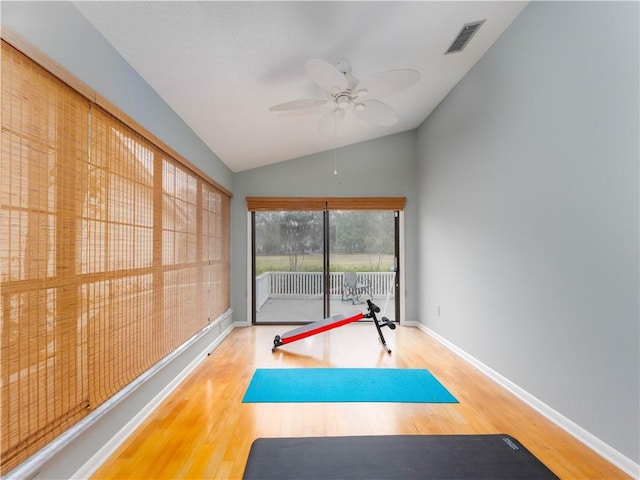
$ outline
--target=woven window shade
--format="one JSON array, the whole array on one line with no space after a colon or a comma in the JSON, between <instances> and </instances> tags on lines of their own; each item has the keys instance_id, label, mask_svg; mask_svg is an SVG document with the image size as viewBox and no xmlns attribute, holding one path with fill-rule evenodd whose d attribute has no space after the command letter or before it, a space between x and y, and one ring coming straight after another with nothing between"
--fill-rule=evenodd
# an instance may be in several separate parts
<instances>
[{"instance_id":1,"label":"woven window shade","mask_svg":"<svg viewBox=\"0 0 640 480\"><path fill-rule=\"evenodd\" d=\"M1 421L1 471L3 475L69 428L207 325L208 321L229 309L229 254L230 195L159 148L136 129L107 112L3 41L2 46L2 148L0 184L0 229Z\"/></svg>"},{"instance_id":2,"label":"woven window shade","mask_svg":"<svg viewBox=\"0 0 640 480\"><path fill-rule=\"evenodd\" d=\"M161 358L154 343L157 313L154 302L154 164L156 153L153 145L95 105L91 111L91 140L87 182L90 187L86 192L80 225L82 272L86 274L81 281L81 316L90 327L88 351L90 370L92 408L104 402Z\"/></svg>"},{"instance_id":3,"label":"woven window shade","mask_svg":"<svg viewBox=\"0 0 640 480\"><path fill-rule=\"evenodd\" d=\"M1 369L2 473L45 444L86 414L88 395L86 347L89 326L77 321L78 312L75 264L78 245L74 229L80 193L85 188L89 103L61 82L46 74L27 57L2 43L2 153L0 163L0 215Z\"/></svg>"},{"instance_id":4,"label":"woven window shade","mask_svg":"<svg viewBox=\"0 0 640 480\"><path fill-rule=\"evenodd\" d=\"M202 258L203 266L202 271L203 283L208 287L207 303L205 307L209 318L217 317L229 308L230 288L230 241L228 216L230 209L230 198L209 185L203 183L202 188Z\"/></svg>"},{"instance_id":5,"label":"woven window shade","mask_svg":"<svg viewBox=\"0 0 640 480\"><path fill-rule=\"evenodd\" d=\"M248 211L311 211L334 210L403 210L405 205L406 197L246 197L247 207Z\"/></svg>"}]
</instances>

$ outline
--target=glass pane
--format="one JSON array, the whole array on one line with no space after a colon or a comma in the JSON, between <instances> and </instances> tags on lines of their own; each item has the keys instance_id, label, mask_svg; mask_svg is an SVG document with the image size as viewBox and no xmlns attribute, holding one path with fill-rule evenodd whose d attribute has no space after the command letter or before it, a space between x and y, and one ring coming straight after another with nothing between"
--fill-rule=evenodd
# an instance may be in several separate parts
<instances>
[{"instance_id":1,"label":"glass pane","mask_svg":"<svg viewBox=\"0 0 640 480\"><path fill-rule=\"evenodd\" d=\"M311 211L255 212L255 251L256 275L255 279L256 323L303 323L320 320L324 317L323 293L324 288L323 275L323 212Z\"/></svg>"},{"instance_id":2,"label":"glass pane","mask_svg":"<svg viewBox=\"0 0 640 480\"><path fill-rule=\"evenodd\" d=\"M370 298L381 310L378 318L385 316L392 320L396 320L394 255L395 249L395 211L355 211L338 210L329 212L330 240L330 257L329 261L331 274L330 311L332 315L357 309L366 310L366 300Z\"/></svg>"}]
</instances>

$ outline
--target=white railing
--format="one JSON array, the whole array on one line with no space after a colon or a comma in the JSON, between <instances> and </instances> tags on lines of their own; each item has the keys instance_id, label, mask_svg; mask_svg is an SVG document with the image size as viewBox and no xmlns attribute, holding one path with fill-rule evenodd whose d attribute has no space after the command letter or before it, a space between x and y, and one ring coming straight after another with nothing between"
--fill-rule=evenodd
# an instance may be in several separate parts
<instances>
[{"instance_id":1,"label":"white railing","mask_svg":"<svg viewBox=\"0 0 640 480\"><path fill-rule=\"evenodd\" d=\"M256 277L256 305L258 310L269 297L276 298L307 297L323 296L323 272L266 272ZM370 296L375 297L385 297L390 290L392 298L395 293L392 284L394 277L394 272L358 272L358 282L368 282L370 286ZM341 296L343 289L343 272L330 272L330 296Z\"/></svg>"},{"instance_id":2,"label":"white railing","mask_svg":"<svg viewBox=\"0 0 640 480\"><path fill-rule=\"evenodd\" d=\"M270 282L270 272L266 272L256 277L255 284L256 310L260 310L269 297L270 295L270 290L269 286Z\"/></svg>"}]
</instances>

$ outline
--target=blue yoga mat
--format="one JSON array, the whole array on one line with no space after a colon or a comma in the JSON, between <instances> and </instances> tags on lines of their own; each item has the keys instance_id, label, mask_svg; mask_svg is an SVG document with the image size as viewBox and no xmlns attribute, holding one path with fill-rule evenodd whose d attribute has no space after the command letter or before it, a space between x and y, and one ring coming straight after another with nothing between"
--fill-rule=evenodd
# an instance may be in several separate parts
<instances>
[{"instance_id":1,"label":"blue yoga mat","mask_svg":"<svg viewBox=\"0 0 640 480\"><path fill-rule=\"evenodd\" d=\"M293 369L257 369L250 383L243 399L243 403L277 403L316 402L391 402L414 403L458 403L454 396L426 369L357 368L295 368Z\"/></svg>"}]
</instances>

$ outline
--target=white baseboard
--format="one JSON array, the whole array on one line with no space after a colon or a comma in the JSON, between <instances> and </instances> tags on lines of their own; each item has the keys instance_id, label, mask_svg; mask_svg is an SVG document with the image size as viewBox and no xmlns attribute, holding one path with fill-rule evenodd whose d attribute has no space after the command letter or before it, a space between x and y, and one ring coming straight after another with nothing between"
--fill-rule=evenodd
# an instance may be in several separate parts
<instances>
[{"instance_id":1,"label":"white baseboard","mask_svg":"<svg viewBox=\"0 0 640 480\"><path fill-rule=\"evenodd\" d=\"M241 328L253 326L252 325L250 321L235 321L232 325L236 328Z\"/></svg>"},{"instance_id":2,"label":"white baseboard","mask_svg":"<svg viewBox=\"0 0 640 480\"><path fill-rule=\"evenodd\" d=\"M169 395L202 361L218 347L234 328L233 323L225 330L192 361L141 410L115 435L90 458L71 478L73 480L79 480L89 478L143 422ZM224 315L211 325L220 324L227 315Z\"/></svg>"},{"instance_id":3,"label":"white baseboard","mask_svg":"<svg viewBox=\"0 0 640 480\"><path fill-rule=\"evenodd\" d=\"M447 340L429 328L418 322L406 322L405 326L414 326L425 332L454 353L465 360L530 406L578 440L593 450L608 461L636 479L640 478L640 465L630 459L583 428L561 414L523 389Z\"/></svg>"}]
</instances>

